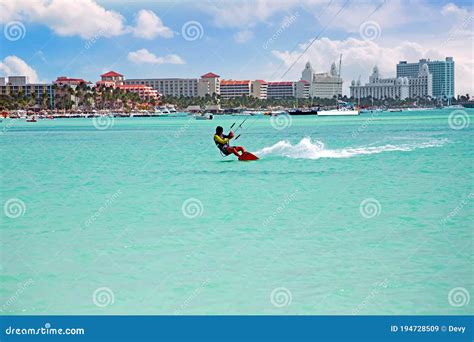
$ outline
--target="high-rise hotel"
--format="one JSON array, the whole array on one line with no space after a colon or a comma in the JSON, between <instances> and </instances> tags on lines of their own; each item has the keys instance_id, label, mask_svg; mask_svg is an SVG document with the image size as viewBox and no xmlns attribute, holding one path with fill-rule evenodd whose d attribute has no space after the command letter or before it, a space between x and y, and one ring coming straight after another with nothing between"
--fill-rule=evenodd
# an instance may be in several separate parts
<instances>
[{"instance_id":1,"label":"high-rise hotel","mask_svg":"<svg viewBox=\"0 0 474 342\"><path fill-rule=\"evenodd\" d=\"M432 61L429 59L420 59L419 62L413 63L409 63L406 61L400 61L397 65L397 77L404 77L413 78L417 76L421 70L423 65L427 65L430 73L432 74L432 97L437 98L451 98L455 96L455 67L453 57L446 57L444 61Z\"/></svg>"}]
</instances>

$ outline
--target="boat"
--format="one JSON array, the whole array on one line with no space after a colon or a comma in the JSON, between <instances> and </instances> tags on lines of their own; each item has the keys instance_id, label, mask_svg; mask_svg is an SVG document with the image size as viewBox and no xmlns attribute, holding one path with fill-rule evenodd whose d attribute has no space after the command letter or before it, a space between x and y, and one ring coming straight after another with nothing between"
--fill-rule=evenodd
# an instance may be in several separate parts
<instances>
[{"instance_id":1,"label":"boat","mask_svg":"<svg viewBox=\"0 0 474 342\"><path fill-rule=\"evenodd\" d=\"M273 110L271 111L270 111L268 115L274 116L283 115L287 115L288 113L287 111L283 110Z\"/></svg>"},{"instance_id":2,"label":"boat","mask_svg":"<svg viewBox=\"0 0 474 342\"><path fill-rule=\"evenodd\" d=\"M31 116L30 118L29 116L26 120L26 122L37 122L36 116Z\"/></svg>"},{"instance_id":3,"label":"boat","mask_svg":"<svg viewBox=\"0 0 474 342\"><path fill-rule=\"evenodd\" d=\"M291 115L317 115L318 113L318 109L316 108L296 108L288 110L288 114Z\"/></svg>"},{"instance_id":4,"label":"boat","mask_svg":"<svg viewBox=\"0 0 474 342\"><path fill-rule=\"evenodd\" d=\"M213 114L208 113L205 113L201 114L194 114L193 117L197 120L212 120L213 118Z\"/></svg>"},{"instance_id":5,"label":"boat","mask_svg":"<svg viewBox=\"0 0 474 342\"><path fill-rule=\"evenodd\" d=\"M388 112L400 112L404 111L400 108L392 108L388 109Z\"/></svg>"},{"instance_id":6,"label":"boat","mask_svg":"<svg viewBox=\"0 0 474 342\"><path fill-rule=\"evenodd\" d=\"M343 107L339 108L338 108L330 110L326 110L318 111L317 114L319 116L356 116L360 114L360 113L359 109L354 109Z\"/></svg>"}]
</instances>

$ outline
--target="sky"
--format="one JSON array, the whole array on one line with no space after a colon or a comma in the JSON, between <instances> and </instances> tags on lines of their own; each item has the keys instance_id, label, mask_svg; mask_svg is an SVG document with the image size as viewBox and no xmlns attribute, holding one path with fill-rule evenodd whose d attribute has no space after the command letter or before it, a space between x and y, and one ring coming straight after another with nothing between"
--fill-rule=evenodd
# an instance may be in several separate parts
<instances>
[{"instance_id":1,"label":"sky","mask_svg":"<svg viewBox=\"0 0 474 342\"><path fill-rule=\"evenodd\" d=\"M0 0L0 25L2 30L0 50L0 75L28 75L30 82L51 82L61 75L96 82L102 73L112 70L119 72L127 78L159 78L172 77L195 78L208 72L218 73L223 79L264 79L268 81L299 80L306 61L310 61L316 72L328 72L333 61L337 63L342 53L341 75L344 80L344 94L348 94L349 81L360 79L362 83L367 82L374 65L378 66L382 77L395 77L398 60L416 62L421 58L444 60L447 56L455 58L456 94L474 94L474 10L472 1L388 0L261 0L179 1L22 0Z\"/></svg>"}]
</instances>

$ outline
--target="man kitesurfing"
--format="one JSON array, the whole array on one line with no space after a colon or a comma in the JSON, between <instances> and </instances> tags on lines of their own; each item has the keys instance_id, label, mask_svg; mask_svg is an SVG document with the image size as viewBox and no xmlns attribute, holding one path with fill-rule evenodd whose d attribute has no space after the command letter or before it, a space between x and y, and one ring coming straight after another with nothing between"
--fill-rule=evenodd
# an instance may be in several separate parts
<instances>
[{"instance_id":1,"label":"man kitesurfing","mask_svg":"<svg viewBox=\"0 0 474 342\"><path fill-rule=\"evenodd\" d=\"M226 156L232 153L238 157L239 157L244 153L246 152L244 148L240 146L230 146L230 140L235 137L233 131L230 131L228 135L224 135L223 132L223 127L217 125L216 130L214 137L214 141L216 145L222 153ZM241 154L238 153L241 152Z\"/></svg>"},{"instance_id":2,"label":"man kitesurfing","mask_svg":"<svg viewBox=\"0 0 474 342\"><path fill-rule=\"evenodd\" d=\"M224 132L223 127L217 125L216 130L214 137L214 141L216 145L223 155L223 156L227 156L233 154L237 156L239 160L244 161L252 160L256 160L259 158L247 151L241 146L230 146L230 140L234 138L234 132L230 131L228 135L225 135ZM235 138L236 140L240 135ZM240 128L242 124L238 127Z\"/></svg>"}]
</instances>

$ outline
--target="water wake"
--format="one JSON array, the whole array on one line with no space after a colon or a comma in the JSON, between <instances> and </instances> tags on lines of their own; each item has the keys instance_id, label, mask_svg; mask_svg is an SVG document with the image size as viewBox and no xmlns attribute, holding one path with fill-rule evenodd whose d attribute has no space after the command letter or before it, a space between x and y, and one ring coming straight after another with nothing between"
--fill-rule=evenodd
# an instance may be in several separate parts
<instances>
[{"instance_id":1,"label":"water wake","mask_svg":"<svg viewBox=\"0 0 474 342\"><path fill-rule=\"evenodd\" d=\"M447 142L447 139L436 139L424 142L401 144L396 145L392 144L377 146L371 146L351 147L339 149L326 149L324 143L318 140L312 142L310 137L305 137L298 143L293 145L288 141L280 141L273 145L262 149L254 153L260 157L270 155L278 155L291 158L304 159L335 158L347 158L359 155L366 155L375 154L392 151L411 151L415 149L418 149L434 147L439 147L443 145Z\"/></svg>"}]
</instances>

